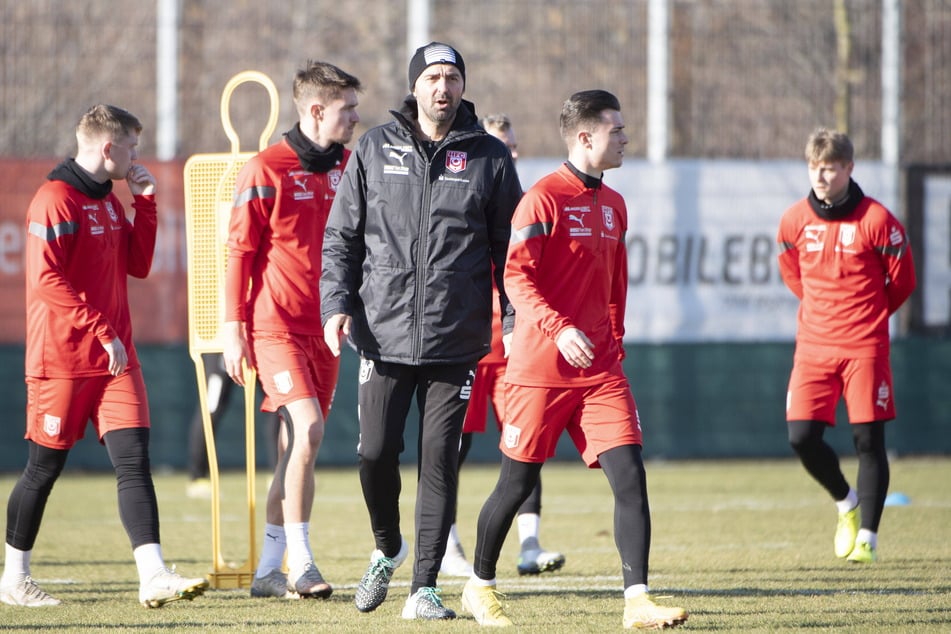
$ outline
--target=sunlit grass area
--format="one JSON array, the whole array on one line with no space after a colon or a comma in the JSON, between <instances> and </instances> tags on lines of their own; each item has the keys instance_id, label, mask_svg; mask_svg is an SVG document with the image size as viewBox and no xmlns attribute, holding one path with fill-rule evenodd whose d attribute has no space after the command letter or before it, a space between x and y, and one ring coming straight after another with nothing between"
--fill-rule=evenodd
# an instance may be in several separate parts
<instances>
[{"instance_id":1,"label":"sunlit grass area","mask_svg":"<svg viewBox=\"0 0 951 634\"><path fill-rule=\"evenodd\" d=\"M887 506L879 537L879 562L869 566L851 565L832 555L835 508L795 461L647 462L653 519L650 589L666 603L684 606L691 614L685 630L704 632L752 631L951 632L951 458L903 458L892 461L892 491L906 494L909 504ZM317 499L310 533L318 565L336 590L328 601L251 600L247 590L215 589L193 602L178 602L150 611L137 604L137 580L129 546L116 511L114 480L110 474L66 473L53 492L33 558L33 575L46 590L64 601L56 608L26 609L0 605L0 631L197 632L221 628L260 632L472 631L479 626L461 612L459 599L464 579L440 578L444 603L461 613L457 621L436 623L403 621L399 614L409 589L410 563L397 570L388 600L374 613L359 614L352 604L355 585L364 572L373 543L355 469L317 469ZM504 547L499 567L499 588L518 631L599 632L621 629L622 585L613 532L613 503L604 475L574 462L556 462L544 467L542 543L567 555L564 569L537 577L519 577L516 572L517 543L513 533ZM187 575L211 572L210 501L186 498L184 474L156 474L165 557ZM221 515L226 559L237 564L247 558L249 530L244 473L226 473L222 480ZM460 482L459 529L468 553L473 551L477 513L496 480L492 465L466 465ZM416 467L404 469L403 531L411 541ZM261 528L268 474L257 474L255 519ZM0 476L0 493L5 501L16 476ZM846 461L843 468L854 481L855 463Z\"/></svg>"}]
</instances>

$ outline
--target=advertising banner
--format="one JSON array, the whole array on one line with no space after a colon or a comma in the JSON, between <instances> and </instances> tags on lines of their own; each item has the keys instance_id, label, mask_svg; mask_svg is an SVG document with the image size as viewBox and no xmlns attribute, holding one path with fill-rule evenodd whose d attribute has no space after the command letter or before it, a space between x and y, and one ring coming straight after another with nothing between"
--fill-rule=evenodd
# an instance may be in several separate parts
<instances>
[{"instance_id":1,"label":"advertising banner","mask_svg":"<svg viewBox=\"0 0 951 634\"><path fill-rule=\"evenodd\" d=\"M776 235L780 218L787 208L810 191L805 161L673 161L657 164L631 160L619 168L604 172L603 182L623 194L628 210L628 234L629 284L624 338L630 342L677 342L784 341L794 339L799 300L784 286L778 272ZM878 164L857 164L853 176L866 193L894 210L894 193L887 190L887 172ZM519 160L519 172L525 189L560 164L549 160Z\"/></svg>"},{"instance_id":2,"label":"advertising banner","mask_svg":"<svg viewBox=\"0 0 951 634\"><path fill-rule=\"evenodd\" d=\"M794 339L798 300L786 289L778 275L775 235L782 212L810 190L804 162L702 161L674 161L658 164L630 160L622 167L605 173L604 182L624 195L628 210L629 287L625 325L627 342L785 341ZM187 341L186 260L184 228L183 162L144 162L158 179L159 232L152 272L146 280L129 279L135 337L140 343L179 343ZM0 160L0 343L22 343L24 330L24 274L23 270L24 220L29 201L57 160L30 161ZM894 211L894 193L888 173L879 163L857 163L854 176L865 192ZM518 166L524 189L559 166L560 159L520 159ZM933 183L930 200L937 201L934 216L946 218L947 181ZM947 291L927 306L930 314L947 316ZM126 208L131 209L131 198L123 182L115 187ZM947 268L930 267L946 277Z\"/></svg>"},{"instance_id":3,"label":"advertising banner","mask_svg":"<svg viewBox=\"0 0 951 634\"><path fill-rule=\"evenodd\" d=\"M151 274L145 280L129 278L129 292L135 340L140 343L178 343L187 340L185 235L184 231L183 162L156 162L142 161L157 179L156 198L158 208L158 233ZM26 212L35 192L59 160L30 160L0 159L0 343L23 343L25 336L25 282L23 264ZM125 182L115 182L114 189L128 212L132 211L132 199Z\"/></svg>"}]
</instances>

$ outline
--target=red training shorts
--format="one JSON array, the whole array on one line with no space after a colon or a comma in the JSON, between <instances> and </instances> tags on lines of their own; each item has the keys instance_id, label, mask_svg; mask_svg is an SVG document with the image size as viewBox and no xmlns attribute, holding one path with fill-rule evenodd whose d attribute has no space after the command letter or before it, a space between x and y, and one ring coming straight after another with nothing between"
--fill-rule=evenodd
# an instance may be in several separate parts
<instances>
[{"instance_id":1,"label":"red training shorts","mask_svg":"<svg viewBox=\"0 0 951 634\"><path fill-rule=\"evenodd\" d=\"M60 450L70 450L84 435L87 421L91 421L100 442L106 433L115 430L150 426L148 399L141 368L135 368L115 377L110 375L76 378L43 378L27 377L27 421L25 437L42 446Z\"/></svg>"},{"instance_id":2,"label":"red training shorts","mask_svg":"<svg viewBox=\"0 0 951 634\"><path fill-rule=\"evenodd\" d=\"M265 332L254 332L251 341L257 371L265 396L261 407L262 411L275 412L281 407L297 400L313 398L317 399L325 420L329 414L339 374L339 357L334 357L321 336Z\"/></svg>"},{"instance_id":3,"label":"red training shorts","mask_svg":"<svg viewBox=\"0 0 951 634\"><path fill-rule=\"evenodd\" d=\"M476 374L463 426L462 433L482 433L486 431L489 403L491 402L499 428L505 419L504 400L505 386L503 382L506 365L497 363L478 363L476 370Z\"/></svg>"},{"instance_id":4,"label":"red training shorts","mask_svg":"<svg viewBox=\"0 0 951 634\"><path fill-rule=\"evenodd\" d=\"M506 419L501 433L500 449L506 456L521 462L540 463L555 455L556 446L563 430L567 431L586 464L592 468L599 467L598 456L609 449L630 444L642 445L642 435L636 404L626 378L618 377L601 384L575 388L553 387L533 387L507 384L505 393Z\"/></svg>"},{"instance_id":5,"label":"red training shorts","mask_svg":"<svg viewBox=\"0 0 951 634\"><path fill-rule=\"evenodd\" d=\"M834 425L836 407L840 398L844 395L850 423L864 423L894 419L896 414L890 365L887 357L851 359L815 359L796 354L787 392L786 421L803 420L815 420Z\"/></svg>"}]
</instances>

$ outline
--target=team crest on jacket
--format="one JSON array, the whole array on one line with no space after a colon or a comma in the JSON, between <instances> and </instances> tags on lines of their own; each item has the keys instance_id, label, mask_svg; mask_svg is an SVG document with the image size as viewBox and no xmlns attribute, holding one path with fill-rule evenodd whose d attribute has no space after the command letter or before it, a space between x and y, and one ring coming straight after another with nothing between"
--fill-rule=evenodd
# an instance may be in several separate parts
<instances>
[{"instance_id":1,"label":"team crest on jacket","mask_svg":"<svg viewBox=\"0 0 951 634\"><path fill-rule=\"evenodd\" d=\"M604 206L603 204L602 208L603 222L606 229L611 230L615 228L613 208L609 206Z\"/></svg>"},{"instance_id":2,"label":"team crest on jacket","mask_svg":"<svg viewBox=\"0 0 951 634\"><path fill-rule=\"evenodd\" d=\"M331 190L336 192L342 177L342 171L338 169L333 169L328 174L328 182Z\"/></svg>"},{"instance_id":3,"label":"team crest on jacket","mask_svg":"<svg viewBox=\"0 0 951 634\"><path fill-rule=\"evenodd\" d=\"M106 210L112 223L112 229L118 229L119 218L118 214L111 204L108 200L105 204Z\"/></svg>"},{"instance_id":4,"label":"team crest on jacket","mask_svg":"<svg viewBox=\"0 0 951 634\"><path fill-rule=\"evenodd\" d=\"M466 169L467 161L467 153L462 151L447 151L446 160L446 169L453 173L460 173Z\"/></svg>"},{"instance_id":5,"label":"team crest on jacket","mask_svg":"<svg viewBox=\"0 0 951 634\"><path fill-rule=\"evenodd\" d=\"M841 245L846 246L850 246L854 243L856 235L856 226L853 224L842 224L839 229L839 240Z\"/></svg>"}]
</instances>

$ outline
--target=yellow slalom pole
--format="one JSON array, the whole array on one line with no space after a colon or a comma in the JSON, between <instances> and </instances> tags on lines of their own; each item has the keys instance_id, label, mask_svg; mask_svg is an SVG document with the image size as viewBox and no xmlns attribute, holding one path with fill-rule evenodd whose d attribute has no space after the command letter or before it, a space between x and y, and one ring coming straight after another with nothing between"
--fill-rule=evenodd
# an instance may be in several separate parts
<instances>
[{"instance_id":1,"label":"yellow slalom pole","mask_svg":"<svg viewBox=\"0 0 951 634\"><path fill-rule=\"evenodd\" d=\"M258 149L263 151L276 127L279 111L279 99L276 87L268 76L258 71L245 71L230 78L223 91L220 106L222 124L231 143L231 153L195 154L186 161L184 170L186 235L188 266L189 353L195 364L199 399L211 480L212 570L207 576L213 588L235 588L251 586L256 562L255 435L254 431L256 374L253 368L244 367L244 390L248 540L247 561L230 565L223 556L221 532L220 475L213 428L207 402L207 382L203 361L203 354L220 354L223 350L221 331L224 315L224 278L227 253L226 242L237 174L255 152L240 152L240 141L230 119L230 102L236 87L248 82L258 83L266 89L270 98L270 114L259 139Z\"/></svg>"}]
</instances>

